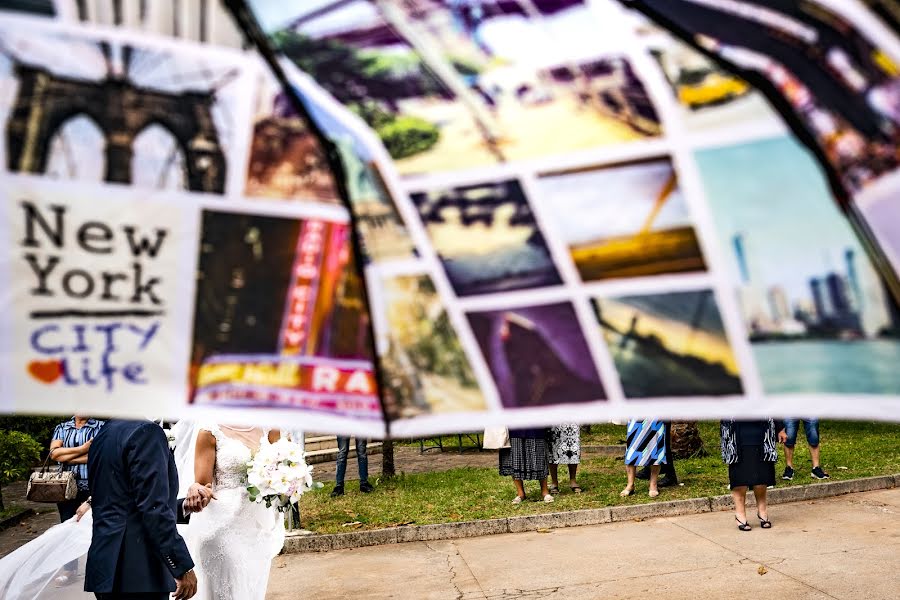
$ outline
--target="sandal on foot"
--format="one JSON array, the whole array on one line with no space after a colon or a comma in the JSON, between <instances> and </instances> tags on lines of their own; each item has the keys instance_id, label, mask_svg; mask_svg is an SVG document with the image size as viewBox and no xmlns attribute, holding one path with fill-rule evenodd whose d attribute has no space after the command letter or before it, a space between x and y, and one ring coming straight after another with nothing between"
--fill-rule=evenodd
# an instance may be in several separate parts
<instances>
[{"instance_id":1,"label":"sandal on foot","mask_svg":"<svg viewBox=\"0 0 900 600\"><path fill-rule=\"evenodd\" d=\"M578 494L582 493L583 491L581 487L577 485L573 486L570 486L570 490L571 489L573 493Z\"/></svg>"},{"instance_id":2,"label":"sandal on foot","mask_svg":"<svg viewBox=\"0 0 900 600\"><path fill-rule=\"evenodd\" d=\"M629 488L627 487L621 491L619 495L624 498L629 496L633 494L634 492L634 488Z\"/></svg>"},{"instance_id":3,"label":"sandal on foot","mask_svg":"<svg viewBox=\"0 0 900 600\"><path fill-rule=\"evenodd\" d=\"M772 528L772 523L770 520L762 518L758 513L757 516L760 522L760 527L764 529Z\"/></svg>"},{"instance_id":4,"label":"sandal on foot","mask_svg":"<svg viewBox=\"0 0 900 600\"><path fill-rule=\"evenodd\" d=\"M657 490L650 490L648 495L649 495L650 498L654 498L658 497L660 492Z\"/></svg>"},{"instance_id":5,"label":"sandal on foot","mask_svg":"<svg viewBox=\"0 0 900 600\"><path fill-rule=\"evenodd\" d=\"M736 515L734 519L738 522L737 526L739 530L744 531L749 531L753 528L746 522L742 522Z\"/></svg>"},{"instance_id":6,"label":"sandal on foot","mask_svg":"<svg viewBox=\"0 0 900 600\"><path fill-rule=\"evenodd\" d=\"M558 486L552 485L554 486L550 486L549 491L550 494L554 495L558 495L560 492L560 490Z\"/></svg>"},{"instance_id":7,"label":"sandal on foot","mask_svg":"<svg viewBox=\"0 0 900 600\"><path fill-rule=\"evenodd\" d=\"M550 503L554 502L554 497L550 494L544 495L543 502L548 503Z\"/></svg>"}]
</instances>

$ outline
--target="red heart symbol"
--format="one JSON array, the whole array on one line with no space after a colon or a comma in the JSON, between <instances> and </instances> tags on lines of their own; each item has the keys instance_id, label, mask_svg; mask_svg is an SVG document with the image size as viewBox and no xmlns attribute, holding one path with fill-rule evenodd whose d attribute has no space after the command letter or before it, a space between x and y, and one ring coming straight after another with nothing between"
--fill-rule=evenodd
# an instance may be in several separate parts
<instances>
[{"instance_id":1,"label":"red heart symbol","mask_svg":"<svg viewBox=\"0 0 900 600\"><path fill-rule=\"evenodd\" d=\"M44 383L50 384L57 380L62 375L63 369L62 362L58 360L50 360L46 361L33 361L28 364L28 371L32 377Z\"/></svg>"}]
</instances>

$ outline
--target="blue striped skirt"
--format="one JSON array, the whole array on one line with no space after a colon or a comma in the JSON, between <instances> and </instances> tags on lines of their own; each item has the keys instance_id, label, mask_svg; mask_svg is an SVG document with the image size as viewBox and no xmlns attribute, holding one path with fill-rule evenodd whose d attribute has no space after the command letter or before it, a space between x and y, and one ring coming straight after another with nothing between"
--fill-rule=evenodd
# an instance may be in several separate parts
<instances>
[{"instance_id":1,"label":"blue striped skirt","mask_svg":"<svg viewBox=\"0 0 900 600\"><path fill-rule=\"evenodd\" d=\"M625 456L625 464L635 466L659 465L667 463L667 449L665 443L665 434L663 421L647 419L642 421L629 420L627 428L627 444Z\"/></svg>"}]
</instances>

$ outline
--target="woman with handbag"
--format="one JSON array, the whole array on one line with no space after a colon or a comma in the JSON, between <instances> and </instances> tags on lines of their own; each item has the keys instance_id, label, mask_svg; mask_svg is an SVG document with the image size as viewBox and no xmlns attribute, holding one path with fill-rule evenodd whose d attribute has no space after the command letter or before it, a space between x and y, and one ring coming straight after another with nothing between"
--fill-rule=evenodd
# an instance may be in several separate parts
<instances>
[{"instance_id":1,"label":"woman with handbag","mask_svg":"<svg viewBox=\"0 0 900 600\"><path fill-rule=\"evenodd\" d=\"M73 472L78 492L74 498L57 503L61 523L74 517L79 506L90 497L88 482L87 467L88 451L92 441L103 425L104 421L76 415L56 427L51 441L49 459L60 463L61 470ZM57 584L65 585L75 576L78 562L68 563L64 573L57 578Z\"/></svg>"}]
</instances>

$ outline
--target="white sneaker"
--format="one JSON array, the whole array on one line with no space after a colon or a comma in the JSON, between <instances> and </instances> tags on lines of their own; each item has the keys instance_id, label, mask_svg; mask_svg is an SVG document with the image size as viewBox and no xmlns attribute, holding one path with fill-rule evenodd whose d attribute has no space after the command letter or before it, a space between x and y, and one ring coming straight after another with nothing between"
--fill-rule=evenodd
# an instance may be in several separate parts
<instances>
[{"instance_id":1,"label":"white sneaker","mask_svg":"<svg viewBox=\"0 0 900 600\"><path fill-rule=\"evenodd\" d=\"M554 498L552 495L548 494L543 498L543 502L547 503L551 503L554 502Z\"/></svg>"}]
</instances>

